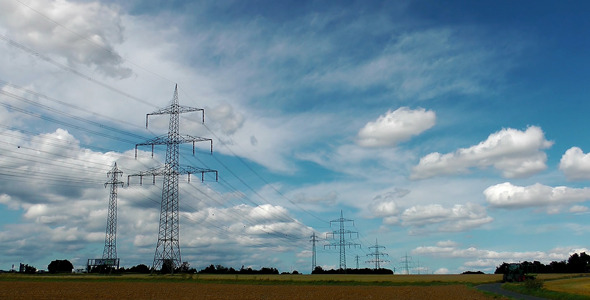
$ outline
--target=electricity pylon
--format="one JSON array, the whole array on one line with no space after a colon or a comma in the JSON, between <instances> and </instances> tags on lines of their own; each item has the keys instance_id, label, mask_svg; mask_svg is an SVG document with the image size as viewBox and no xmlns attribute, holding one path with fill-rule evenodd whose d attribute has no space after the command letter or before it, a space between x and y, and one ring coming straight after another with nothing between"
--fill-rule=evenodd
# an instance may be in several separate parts
<instances>
[{"instance_id":1,"label":"electricity pylon","mask_svg":"<svg viewBox=\"0 0 590 300\"><path fill-rule=\"evenodd\" d=\"M409 275L410 273L410 260L412 259L410 255L409 257L406 252L406 255L402 257L404 259L400 262L402 263L402 268L405 269L405 274Z\"/></svg>"},{"instance_id":2,"label":"electricity pylon","mask_svg":"<svg viewBox=\"0 0 590 300\"><path fill-rule=\"evenodd\" d=\"M380 248L385 249L385 247L383 246L379 246L377 239L376 238L376 243L374 246L370 246L369 249L375 249L374 252L366 255L374 258L365 262L370 263L375 263L375 269L380 269L380 263L385 262L390 262L387 260L380 259L380 257L386 256L389 254L378 251Z\"/></svg>"},{"instance_id":3,"label":"electricity pylon","mask_svg":"<svg viewBox=\"0 0 590 300\"><path fill-rule=\"evenodd\" d=\"M317 238L318 237L315 232L314 232L311 237L310 242L312 242L312 272L314 271L317 265L316 260L316 242L318 241Z\"/></svg>"},{"instance_id":4,"label":"electricity pylon","mask_svg":"<svg viewBox=\"0 0 590 300\"><path fill-rule=\"evenodd\" d=\"M343 218L343 213L341 209L341 215L339 219L334 220L330 221L330 227L334 221L340 223L338 230L335 230L327 234L327 235L331 234L333 239L337 234L339 237L339 241L323 246L326 247L339 247L340 257L339 268L346 271L346 247L352 247L361 246L358 243L346 242L346 235L349 235L352 239L352 234L356 234L358 238L358 232L355 232L345 229L345 222L352 222L354 227L354 220L347 219Z\"/></svg>"},{"instance_id":5,"label":"electricity pylon","mask_svg":"<svg viewBox=\"0 0 590 300\"><path fill-rule=\"evenodd\" d=\"M179 105L177 87L176 85L171 105L146 115L146 129L148 125L148 116L153 115L170 115L168 136L161 136L136 145L134 154L137 158L137 146L146 145L152 145L152 157L153 155L154 145L167 145L165 166L127 176L139 176L141 181L143 176L152 176L155 184L155 177L163 174L163 181L159 230L152 270L157 270L166 267L172 272L181 265L181 256L179 242L179 185L178 176L186 173L190 182L190 174L201 173L201 180L204 180L204 174L208 172L215 172L217 181L218 172L215 170L179 165L179 145L183 143L193 143L193 156L195 151L195 142L207 141L211 142L211 152L213 151L212 144L212 139L179 135L179 114L184 113L202 111L202 120L204 124L204 109L188 107Z\"/></svg>"},{"instance_id":6,"label":"electricity pylon","mask_svg":"<svg viewBox=\"0 0 590 300\"><path fill-rule=\"evenodd\" d=\"M110 261L117 258L116 243L117 212L117 191L118 185L123 186L123 182L118 180L119 177L121 177L123 172L118 169L115 161L114 165L110 171L108 171L107 176L111 179L105 183L105 188L109 185L111 185L108 210L107 223L106 229L105 244L102 258Z\"/></svg>"}]
</instances>

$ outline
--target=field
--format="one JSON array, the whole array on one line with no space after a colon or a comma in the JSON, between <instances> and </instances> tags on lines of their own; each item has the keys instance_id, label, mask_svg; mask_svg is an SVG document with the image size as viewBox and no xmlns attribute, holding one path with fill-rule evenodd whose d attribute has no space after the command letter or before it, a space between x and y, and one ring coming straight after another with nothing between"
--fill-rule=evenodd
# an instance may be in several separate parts
<instances>
[{"instance_id":1,"label":"field","mask_svg":"<svg viewBox=\"0 0 590 300\"><path fill-rule=\"evenodd\" d=\"M180 275L168 276L127 275L119 276L76 275L37 275L3 274L0 277L0 299L153 299L165 297L175 299L353 299L499 299L475 290L472 286L483 283L498 282L502 275Z\"/></svg>"},{"instance_id":2,"label":"field","mask_svg":"<svg viewBox=\"0 0 590 300\"><path fill-rule=\"evenodd\" d=\"M339 299L495 299L476 290L469 286L477 283L498 281L498 276L490 275L377 275L372 276L350 275L196 275L155 276L137 275L111 276L77 275L55 276L48 275L34 276L4 274L0 278L0 299L153 299L165 297L175 299Z\"/></svg>"},{"instance_id":3,"label":"field","mask_svg":"<svg viewBox=\"0 0 590 300\"><path fill-rule=\"evenodd\" d=\"M494 299L464 285L414 286L367 286L271 285L231 284L175 282L0 282L0 298L5 299L158 299L162 298L181 299Z\"/></svg>"},{"instance_id":4,"label":"field","mask_svg":"<svg viewBox=\"0 0 590 300\"><path fill-rule=\"evenodd\" d=\"M580 295L589 296L590 298L590 277L583 277L579 278L564 279L549 281L545 282L545 288L552 291L571 293Z\"/></svg>"}]
</instances>

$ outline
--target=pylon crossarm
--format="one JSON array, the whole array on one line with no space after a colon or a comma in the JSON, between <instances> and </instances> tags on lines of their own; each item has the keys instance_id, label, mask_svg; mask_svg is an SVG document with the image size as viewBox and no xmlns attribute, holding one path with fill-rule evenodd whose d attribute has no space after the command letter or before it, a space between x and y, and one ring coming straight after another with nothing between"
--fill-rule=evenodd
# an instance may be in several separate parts
<instances>
[{"instance_id":1,"label":"pylon crossarm","mask_svg":"<svg viewBox=\"0 0 590 300\"><path fill-rule=\"evenodd\" d=\"M165 136L160 136L141 143L135 144L135 157L137 160L137 146L146 146L148 145L152 147L152 158L154 153L154 145L167 145L171 143L181 144L188 143L192 143L193 149L193 156L195 153L195 143L197 142L210 141L210 150L213 154L213 140L209 138L195 137L188 135L183 136L179 136L178 138L173 141L171 141L169 137L164 135Z\"/></svg>"},{"instance_id":2,"label":"pylon crossarm","mask_svg":"<svg viewBox=\"0 0 590 300\"><path fill-rule=\"evenodd\" d=\"M191 166L182 166L180 167L179 168L179 174L187 174L189 175L188 179L190 183L190 175L200 173L201 175L201 181L204 181L204 174L207 173L215 173L216 179L217 182L218 180L218 170L200 168Z\"/></svg>"},{"instance_id":3,"label":"pylon crossarm","mask_svg":"<svg viewBox=\"0 0 590 300\"><path fill-rule=\"evenodd\" d=\"M155 185L155 176L164 176L168 174L170 175L174 174L179 175L183 175L188 174L188 180L190 183L190 174L201 174L201 180L204 181L204 173L215 173L216 182L218 179L218 170L200 168L189 166L179 166L178 170L170 172L171 171L164 167L154 168L134 174L128 175L128 179L127 183L130 184L130 177L140 177L140 183L141 185L144 176L153 176L153 182Z\"/></svg>"},{"instance_id":4,"label":"pylon crossarm","mask_svg":"<svg viewBox=\"0 0 590 300\"><path fill-rule=\"evenodd\" d=\"M189 136L188 135L185 137L180 137L186 139L185 143L186 142L192 142L193 150L193 155L195 155L195 144L196 142L209 141L210 143L210 149L211 155L213 152L213 140L210 138L206 138ZM188 140L187 138L188 137Z\"/></svg>"},{"instance_id":5,"label":"pylon crossarm","mask_svg":"<svg viewBox=\"0 0 590 300\"><path fill-rule=\"evenodd\" d=\"M201 111L202 113L202 123L204 123L204 109L184 106L178 105L172 105L167 107L151 113L146 114L146 128L148 128L149 116L152 115L162 115L166 114L183 113L193 112L197 111Z\"/></svg>"}]
</instances>

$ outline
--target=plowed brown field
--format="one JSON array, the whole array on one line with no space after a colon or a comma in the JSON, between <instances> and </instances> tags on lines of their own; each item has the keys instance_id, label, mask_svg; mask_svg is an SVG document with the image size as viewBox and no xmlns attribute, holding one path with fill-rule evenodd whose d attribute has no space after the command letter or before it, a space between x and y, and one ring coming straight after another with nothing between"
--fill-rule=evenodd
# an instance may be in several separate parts
<instances>
[{"instance_id":1,"label":"plowed brown field","mask_svg":"<svg viewBox=\"0 0 590 300\"><path fill-rule=\"evenodd\" d=\"M0 299L159 299L163 298L174 299L316 299L464 299L494 299L464 285L406 286L347 286L321 285L264 285L172 282L43 282L21 281L0 281Z\"/></svg>"}]
</instances>

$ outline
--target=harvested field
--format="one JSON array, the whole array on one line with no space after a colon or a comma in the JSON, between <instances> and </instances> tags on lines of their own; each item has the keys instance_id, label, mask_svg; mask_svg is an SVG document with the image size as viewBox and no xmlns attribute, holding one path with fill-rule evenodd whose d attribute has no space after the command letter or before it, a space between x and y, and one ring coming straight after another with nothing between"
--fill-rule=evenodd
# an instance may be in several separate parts
<instances>
[{"instance_id":1,"label":"harvested field","mask_svg":"<svg viewBox=\"0 0 590 300\"><path fill-rule=\"evenodd\" d=\"M0 299L157 299L161 298L180 299L314 299L461 299L496 299L480 292L461 284L425 286L379 286L365 285L361 286L321 285L280 285L225 284L194 282L150 282L80 281L0 281Z\"/></svg>"},{"instance_id":2,"label":"harvested field","mask_svg":"<svg viewBox=\"0 0 590 300\"><path fill-rule=\"evenodd\" d=\"M199 280L222 281L238 280L275 281L290 281L302 283L305 282L313 283L330 282L334 283L343 282L353 282L363 284L385 283L398 284L428 284L432 283L437 284L456 283L479 284L497 282L502 280L502 274L483 274L425 275L352 275L344 274L332 275L328 274L316 275L223 275L199 274L192 277Z\"/></svg>"},{"instance_id":3,"label":"harvested field","mask_svg":"<svg viewBox=\"0 0 590 300\"><path fill-rule=\"evenodd\" d=\"M544 286L548 290L567 293L582 295L590 297L590 277L584 277L580 278L576 278L555 280L545 282Z\"/></svg>"}]
</instances>

